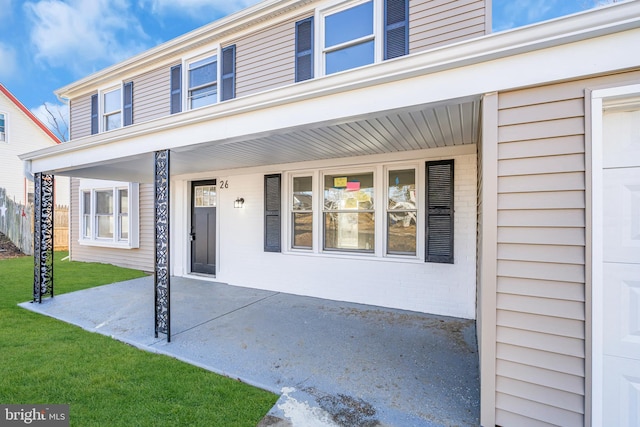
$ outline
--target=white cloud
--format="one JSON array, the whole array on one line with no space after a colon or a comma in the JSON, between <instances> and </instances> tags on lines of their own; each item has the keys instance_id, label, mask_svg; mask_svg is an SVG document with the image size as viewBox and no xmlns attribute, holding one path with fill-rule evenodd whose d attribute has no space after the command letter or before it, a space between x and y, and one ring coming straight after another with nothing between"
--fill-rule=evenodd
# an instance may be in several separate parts
<instances>
[{"instance_id":1,"label":"white cloud","mask_svg":"<svg viewBox=\"0 0 640 427\"><path fill-rule=\"evenodd\" d=\"M13 0L0 0L0 19L5 19L9 17L12 13L12 6Z\"/></svg>"},{"instance_id":2,"label":"white cloud","mask_svg":"<svg viewBox=\"0 0 640 427\"><path fill-rule=\"evenodd\" d=\"M149 6L153 14L157 14L178 13L189 16L206 16L212 21L260 2L260 0L138 0L141 7Z\"/></svg>"},{"instance_id":3,"label":"white cloud","mask_svg":"<svg viewBox=\"0 0 640 427\"><path fill-rule=\"evenodd\" d=\"M80 75L93 71L131 56L147 48L145 43L148 39L137 18L130 13L128 0L95 0L91 1L77 0L42 0L35 2L25 2L24 7L27 15L33 24L30 35L31 42L36 51L35 58L50 66L67 68Z\"/></svg>"},{"instance_id":4,"label":"white cloud","mask_svg":"<svg viewBox=\"0 0 640 427\"><path fill-rule=\"evenodd\" d=\"M68 140L68 125L69 109L68 105L60 104L55 104L46 102L46 109L44 104L29 110L58 137L62 140ZM47 108L51 113L47 112Z\"/></svg>"},{"instance_id":5,"label":"white cloud","mask_svg":"<svg viewBox=\"0 0 640 427\"><path fill-rule=\"evenodd\" d=\"M18 66L17 53L13 47L4 43L0 42L0 79L7 80L12 77L14 77L18 70Z\"/></svg>"}]
</instances>

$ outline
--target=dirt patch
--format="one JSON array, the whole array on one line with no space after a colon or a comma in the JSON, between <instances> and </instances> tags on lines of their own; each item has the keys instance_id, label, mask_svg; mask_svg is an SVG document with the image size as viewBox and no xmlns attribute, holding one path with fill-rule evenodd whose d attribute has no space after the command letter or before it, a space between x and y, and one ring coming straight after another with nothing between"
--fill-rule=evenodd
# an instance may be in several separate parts
<instances>
[{"instance_id":1,"label":"dirt patch","mask_svg":"<svg viewBox=\"0 0 640 427\"><path fill-rule=\"evenodd\" d=\"M9 238L4 235L5 234L0 233L0 259L16 258L17 257L25 256L25 254L13 244Z\"/></svg>"},{"instance_id":2,"label":"dirt patch","mask_svg":"<svg viewBox=\"0 0 640 427\"><path fill-rule=\"evenodd\" d=\"M376 418L376 410L371 404L361 399L341 394L334 395L322 393L314 388L308 388L304 390L310 394L315 396L320 407L331 415L333 421L340 426L349 427L376 427L382 425Z\"/></svg>"}]
</instances>

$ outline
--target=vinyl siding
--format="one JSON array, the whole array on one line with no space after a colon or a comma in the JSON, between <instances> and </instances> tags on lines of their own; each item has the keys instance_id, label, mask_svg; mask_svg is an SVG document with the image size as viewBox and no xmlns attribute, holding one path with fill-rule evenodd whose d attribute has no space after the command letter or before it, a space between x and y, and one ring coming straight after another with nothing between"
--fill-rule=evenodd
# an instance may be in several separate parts
<instances>
[{"instance_id":1,"label":"vinyl siding","mask_svg":"<svg viewBox=\"0 0 640 427\"><path fill-rule=\"evenodd\" d=\"M80 180L73 177L71 185L71 195L70 254L73 261L93 262L106 263L128 268L140 269L146 271L153 271L154 267L154 220L153 205L154 197L152 184L139 184L139 221L140 227L139 234L139 248L133 249L120 249L83 245L79 244L79 188Z\"/></svg>"},{"instance_id":2,"label":"vinyl siding","mask_svg":"<svg viewBox=\"0 0 640 427\"><path fill-rule=\"evenodd\" d=\"M496 424L504 426L519 425L548 425L583 426L585 421L585 247L587 234L585 215L585 88L636 78L638 74L625 73L617 75L498 94L498 197L496 329Z\"/></svg>"},{"instance_id":3,"label":"vinyl siding","mask_svg":"<svg viewBox=\"0 0 640 427\"><path fill-rule=\"evenodd\" d=\"M484 0L416 0L410 2L410 17L409 28L410 42L409 46L410 54L444 45L484 35L486 30L485 22L486 14Z\"/></svg>"},{"instance_id":4,"label":"vinyl siding","mask_svg":"<svg viewBox=\"0 0 640 427\"><path fill-rule=\"evenodd\" d=\"M94 92L87 95L70 100L70 140L74 140L80 138L91 135L91 96L97 92Z\"/></svg>"},{"instance_id":5,"label":"vinyl siding","mask_svg":"<svg viewBox=\"0 0 640 427\"><path fill-rule=\"evenodd\" d=\"M170 70L172 66L178 64L176 63L156 69L140 75L133 79L133 123L135 124L170 115Z\"/></svg>"},{"instance_id":6,"label":"vinyl siding","mask_svg":"<svg viewBox=\"0 0 640 427\"><path fill-rule=\"evenodd\" d=\"M251 34L228 44L236 43L236 96L243 96L294 83L295 77L295 23L312 15L310 14L298 16L271 26L259 32Z\"/></svg>"}]
</instances>

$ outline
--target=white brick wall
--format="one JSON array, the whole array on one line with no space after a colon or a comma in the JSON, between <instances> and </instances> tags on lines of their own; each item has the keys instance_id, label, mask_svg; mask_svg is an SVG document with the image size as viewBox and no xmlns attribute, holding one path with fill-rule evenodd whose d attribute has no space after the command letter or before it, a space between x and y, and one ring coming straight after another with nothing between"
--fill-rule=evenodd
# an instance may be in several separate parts
<instances>
[{"instance_id":1,"label":"white brick wall","mask_svg":"<svg viewBox=\"0 0 640 427\"><path fill-rule=\"evenodd\" d=\"M228 180L229 189L219 189L218 208L218 267L217 280L235 285L376 305L465 318L475 318L476 272L476 154L432 158L410 159L417 166L420 198L423 206L425 161L455 158L455 207L454 264L424 263L424 257L409 259L388 258L376 253L375 257L368 255L324 254L318 250L312 254L290 253L264 253L263 248L263 181L265 173L283 173L283 184L287 182L286 170L227 176L215 176L219 180ZM245 199L244 209L233 209L233 202L237 196ZM424 241L421 236L418 241L419 251L423 252ZM314 164L310 163L306 170L314 171ZM287 239L283 237L283 250L288 245ZM385 215L378 215L376 221L382 221ZM380 169L382 164L369 164ZM283 219L289 215L283 210ZM376 235L376 241L383 236ZM417 233L425 234L423 229Z\"/></svg>"}]
</instances>

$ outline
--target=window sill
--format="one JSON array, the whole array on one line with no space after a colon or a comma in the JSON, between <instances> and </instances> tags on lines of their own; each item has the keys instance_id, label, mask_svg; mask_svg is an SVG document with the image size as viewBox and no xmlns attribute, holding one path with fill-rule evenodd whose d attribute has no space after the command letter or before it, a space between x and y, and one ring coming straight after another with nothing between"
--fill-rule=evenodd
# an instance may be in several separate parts
<instances>
[{"instance_id":1,"label":"window sill","mask_svg":"<svg viewBox=\"0 0 640 427\"><path fill-rule=\"evenodd\" d=\"M137 249L139 246L134 246L129 243L131 242L115 242L111 241L89 240L78 240L78 242L81 246L96 247L108 248L119 249Z\"/></svg>"},{"instance_id":2,"label":"window sill","mask_svg":"<svg viewBox=\"0 0 640 427\"><path fill-rule=\"evenodd\" d=\"M400 263L419 264L425 264L424 259L417 256L411 256L391 255L381 256L371 253L354 253L334 251L316 252L310 250L290 249L282 252L283 255L315 257L324 258L345 259L367 261Z\"/></svg>"}]
</instances>

